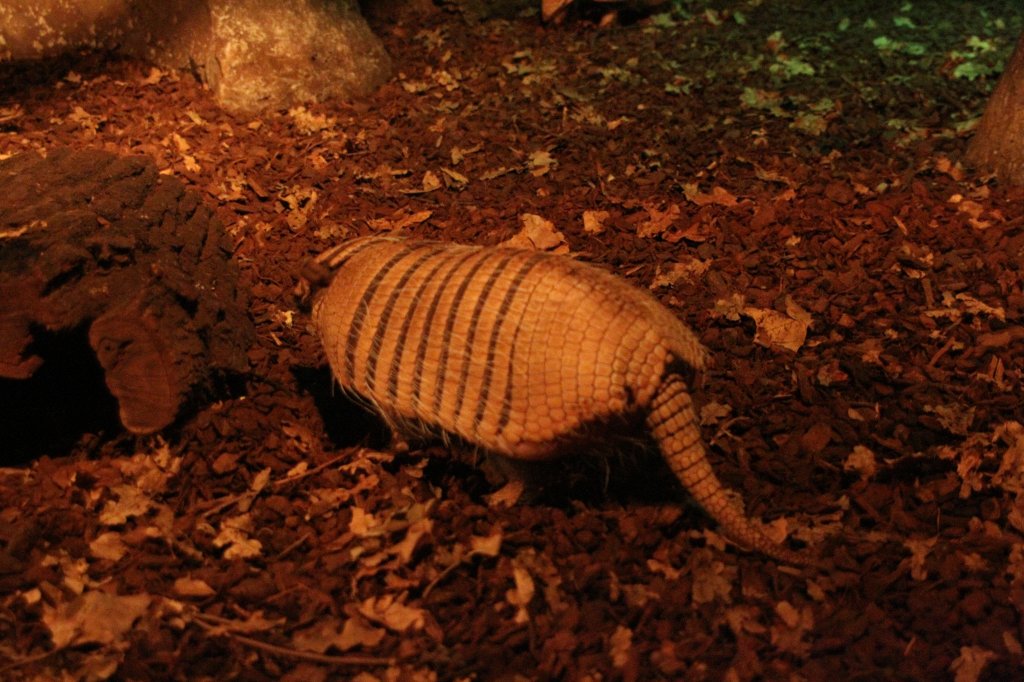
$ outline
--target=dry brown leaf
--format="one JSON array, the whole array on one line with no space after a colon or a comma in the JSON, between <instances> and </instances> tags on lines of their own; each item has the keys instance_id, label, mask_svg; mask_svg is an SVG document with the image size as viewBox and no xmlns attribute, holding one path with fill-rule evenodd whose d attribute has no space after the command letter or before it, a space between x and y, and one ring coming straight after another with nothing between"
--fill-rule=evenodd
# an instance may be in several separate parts
<instances>
[{"instance_id":1,"label":"dry brown leaf","mask_svg":"<svg viewBox=\"0 0 1024 682\"><path fill-rule=\"evenodd\" d=\"M68 602L61 603L53 607L43 604L42 622L49 628L54 646L58 648L84 644L112 645L120 642L131 629L134 622L146 612L152 601L152 596L145 594L125 596L112 595L94 589Z\"/></svg>"},{"instance_id":2,"label":"dry brown leaf","mask_svg":"<svg viewBox=\"0 0 1024 682\"><path fill-rule=\"evenodd\" d=\"M263 490L270 481L271 473L271 469L268 466L259 472L253 479L250 485L250 490L255 493L258 493Z\"/></svg>"},{"instance_id":3,"label":"dry brown leaf","mask_svg":"<svg viewBox=\"0 0 1024 682\"><path fill-rule=\"evenodd\" d=\"M176 594L183 597L192 597L205 598L215 595L216 591L206 582L200 579L188 577L181 577L174 580L173 589Z\"/></svg>"},{"instance_id":4,"label":"dry brown leaf","mask_svg":"<svg viewBox=\"0 0 1024 682\"><path fill-rule=\"evenodd\" d=\"M796 352L804 343L809 325L808 321L794 319L790 316L771 309L766 309L747 307L742 312L752 318L757 326L757 331L754 339L755 343L774 350L785 350Z\"/></svg>"},{"instance_id":5,"label":"dry brown leaf","mask_svg":"<svg viewBox=\"0 0 1024 682\"><path fill-rule=\"evenodd\" d=\"M359 612L370 621L378 623L396 632L402 632L422 629L426 621L426 612L421 609L407 606L398 601L395 595L387 594L377 597L370 597L361 603L358 607Z\"/></svg>"},{"instance_id":6,"label":"dry brown leaf","mask_svg":"<svg viewBox=\"0 0 1024 682\"><path fill-rule=\"evenodd\" d=\"M949 668L954 674L954 682L977 682L988 662L997 657L994 652L980 646L961 646L960 651L960 656L953 660Z\"/></svg>"},{"instance_id":7,"label":"dry brown leaf","mask_svg":"<svg viewBox=\"0 0 1024 682\"><path fill-rule=\"evenodd\" d=\"M727 320L734 322L738 321L746 308L745 303L745 297L741 294L735 293L726 298L716 300L714 305L713 312L724 317Z\"/></svg>"},{"instance_id":8,"label":"dry brown leaf","mask_svg":"<svg viewBox=\"0 0 1024 682\"><path fill-rule=\"evenodd\" d=\"M513 562L513 578L515 582L515 587L506 591L506 599L512 606L516 607L516 614L513 621L518 624L524 624L529 621L529 614L527 607L535 593L535 584L529 572L517 558Z\"/></svg>"},{"instance_id":9,"label":"dry brown leaf","mask_svg":"<svg viewBox=\"0 0 1024 682\"><path fill-rule=\"evenodd\" d=\"M122 538L120 533L110 532L105 532L96 537L93 541L89 543L90 553L94 558L112 561L116 561L120 560L128 549Z\"/></svg>"},{"instance_id":10,"label":"dry brown leaf","mask_svg":"<svg viewBox=\"0 0 1024 682\"><path fill-rule=\"evenodd\" d=\"M611 215L608 211L600 210L585 210L582 215L584 233L596 235L605 232L605 223Z\"/></svg>"},{"instance_id":11,"label":"dry brown leaf","mask_svg":"<svg viewBox=\"0 0 1024 682\"><path fill-rule=\"evenodd\" d=\"M928 575L925 564L928 556L937 541L937 537L923 539L909 538L904 541L904 545L911 553L910 561L911 575L914 580L923 581L927 579Z\"/></svg>"},{"instance_id":12,"label":"dry brown leaf","mask_svg":"<svg viewBox=\"0 0 1024 682\"><path fill-rule=\"evenodd\" d=\"M677 285L683 282L697 283L709 269L710 263L696 258L683 256L683 260L669 264L664 270L659 264L655 276L649 288L654 289Z\"/></svg>"},{"instance_id":13,"label":"dry brown leaf","mask_svg":"<svg viewBox=\"0 0 1024 682\"><path fill-rule=\"evenodd\" d=\"M488 506L493 509L498 509L512 507L518 502L525 490L525 482L520 478L512 478L501 488L493 493L485 496Z\"/></svg>"},{"instance_id":14,"label":"dry brown leaf","mask_svg":"<svg viewBox=\"0 0 1024 682\"><path fill-rule=\"evenodd\" d=\"M441 179L432 171L426 171L423 176L420 187L400 190L402 194L423 194L435 191L443 187Z\"/></svg>"},{"instance_id":15,"label":"dry brown leaf","mask_svg":"<svg viewBox=\"0 0 1024 682\"><path fill-rule=\"evenodd\" d=\"M539 150L531 153L528 158L528 165L531 170L531 176L540 177L548 173L557 163L557 162L548 150Z\"/></svg>"},{"instance_id":16,"label":"dry brown leaf","mask_svg":"<svg viewBox=\"0 0 1024 682\"><path fill-rule=\"evenodd\" d=\"M691 591L692 600L696 604L704 604L719 600L727 604L732 602L731 591L738 574L736 567L728 566L722 562L713 559L710 550L704 549L694 553L692 560L692 567L693 581Z\"/></svg>"},{"instance_id":17,"label":"dry brown leaf","mask_svg":"<svg viewBox=\"0 0 1024 682\"><path fill-rule=\"evenodd\" d=\"M700 206L711 204L727 206L735 206L738 202L735 196L720 186L713 186L711 193L706 193L700 192L697 183L686 183L684 186L684 194L690 201Z\"/></svg>"},{"instance_id":18,"label":"dry brown leaf","mask_svg":"<svg viewBox=\"0 0 1024 682\"><path fill-rule=\"evenodd\" d=\"M181 465L182 457L173 455L168 444L161 441L152 451L137 453L131 457L114 460L113 465L127 477L135 480L137 487L148 493L153 494L165 491L169 480L178 474Z\"/></svg>"},{"instance_id":19,"label":"dry brown leaf","mask_svg":"<svg viewBox=\"0 0 1024 682\"><path fill-rule=\"evenodd\" d=\"M456 145L451 148L450 153L450 158L453 165L458 165L468 156L483 150L483 143L479 143L469 148L462 148Z\"/></svg>"},{"instance_id":20,"label":"dry brown leaf","mask_svg":"<svg viewBox=\"0 0 1024 682\"><path fill-rule=\"evenodd\" d=\"M250 513L244 513L223 520L219 531L212 543L217 547L225 547L224 557L228 559L240 558L244 559L259 556L262 549L262 542L249 536L252 530L252 519Z\"/></svg>"},{"instance_id":21,"label":"dry brown leaf","mask_svg":"<svg viewBox=\"0 0 1024 682\"><path fill-rule=\"evenodd\" d=\"M349 526L349 531L358 537L363 537L375 535L379 535L383 532L380 523L371 513L367 512L361 507L355 506L351 510L351 518Z\"/></svg>"},{"instance_id":22,"label":"dry brown leaf","mask_svg":"<svg viewBox=\"0 0 1024 682\"><path fill-rule=\"evenodd\" d=\"M629 661L633 651L633 631L625 626L619 625L609 639L610 649L610 656L614 667L621 669L625 667Z\"/></svg>"},{"instance_id":23,"label":"dry brown leaf","mask_svg":"<svg viewBox=\"0 0 1024 682\"><path fill-rule=\"evenodd\" d=\"M150 67L148 75L144 78L140 79L140 85L153 85L159 83L162 78L163 78L164 74L161 70L155 67Z\"/></svg>"},{"instance_id":24,"label":"dry brown leaf","mask_svg":"<svg viewBox=\"0 0 1024 682\"><path fill-rule=\"evenodd\" d=\"M503 536L500 529L488 536L471 536L470 542L471 552L475 554L492 557L497 556L500 552Z\"/></svg>"},{"instance_id":25,"label":"dry brown leaf","mask_svg":"<svg viewBox=\"0 0 1024 682\"><path fill-rule=\"evenodd\" d=\"M520 216L522 227L518 233L500 245L539 250L565 255L569 253L569 247L563 233L555 229L554 223L534 214L525 213Z\"/></svg>"},{"instance_id":26,"label":"dry brown leaf","mask_svg":"<svg viewBox=\"0 0 1024 682\"><path fill-rule=\"evenodd\" d=\"M641 238L648 238L661 235L677 221L681 214L681 209L678 204L672 203L665 209L661 210L653 206L644 206L648 214L648 219L638 225L637 230L637 236Z\"/></svg>"},{"instance_id":27,"label":"dry brown leaf","mask_svg":"<svg viewBox=\"0 0 1024 682\"><path fill-rule=\"evenodd\" d=\"M385 630L373 627L361 617L351 617L346 620L340 635L334 643L342 652L357 646L371 648L377 646L386 634Z\"/></svg>"},{"instance_id":28,"label":"dry brown leaf","mask_svg":"<svg viewBox=\"0 0 1024 682\"><path fill-rule=\"evenodd\" d=\"M680 570L674 568L670 565L656 559L647 559L647 566L651 572L663 574L668 580L673 581L678 579L682 573Z\"/></svg>"},{"instance_id":29,"label":"dry brown leaf","mask_svg":"<svg viewBox=\"0 0 1024 682\"><path fill-rule=\"evenodd\" d=\"M853 471L859 474L862 481L868 480L876 474L877 470L877 465L875 455L871 449L861 445L856 445L853 449L844 462L843 467L845 471Z\"/></svg>"},{"instance_id":30,"label":"dry brown leaf","mask_svg":"<svg viewBox=\"0 0 1024 682\"><path fill-rule=\"evenodd\" d=\"M411 559L413 554L421 539L432 530L433 524L431 520L427 518L421 518L413 523L407 528L405 536L402 541L392 547L392 552L396 554L402 564L407 564Z\"/></svg>"},{"instance_id":31,"label":"dry brown leaf","mask_svg":"<svg viewBox=\"0 0 1024 682\"><path fill-rule=\"evenodd\" d=\"M449 168L442 167L441 170L445 184L450 189L460 190L469 184L469 179L468 177Z\"/></svg>"},{"instance_id":32,"label":"dry brown leaf","mask_svg":"<svg viewBox=\"0 0 1024 682\"><path fill-rule=\"evenodd\" d=\"M116 496L117 500L109 500L104 506L99 515L99 520L101 524L110 526L123 524L130 518L143 515L148 512L152 504L152 499L136 487L132 485L119 485L111 488L111 492Z\"/></svg>"},{"instance_id":33,"label":"dry brown leaf","mask_svg":"<svg viewBox=\"0 0 1024 682\"><path fill-rule=\"evenodd\" d=\"M732 411L731 406L713 401L709 401L701 406L699 413L700 419L700 423L702 426L718 424L722 420L730 415Z\"/></svg>"},{"instance_id":34,"label":"dry brown leaf","mask_svg":"<svg viewBox=\"0 0 1024 682\"><path fill-rule=\"evenodd\" d=\"M386 634L384 629L373 627L361 616L354 616L342 622L336 618L320 618L313 626L296 632L291 639L297 649L324 654L329 648L333 647L343 652L359 646L370 648L377 646Z\"/></svg>"},{"instance_id":35,"label":"dry brown leaf","mask_svg":"<svg viewBox=\"0 0 1024 682\"><path fill-rule=\"evenodd\" d=\"M324 130L335 128L338 125L336 119L322 114L314 114L308 111L305 106L301 105L288 110L288 115L293 121L297 130L307 135L320 132Z\"/></svg>"},{"instance_id":36,"label":"dry brown leaf","mask_svg":"<svg viewBox=\"0 0 1024 682\"><path fill-rule=\"evenodd\" d=\"M811 644L805 639L813 631L814 621L812 608L808 606L798 609L785 600L777 603L775 611L781 622L773 624L770 628L770 638L773 645L781 651L805 658L809 653Z\"/></svg>"}]
</instances>

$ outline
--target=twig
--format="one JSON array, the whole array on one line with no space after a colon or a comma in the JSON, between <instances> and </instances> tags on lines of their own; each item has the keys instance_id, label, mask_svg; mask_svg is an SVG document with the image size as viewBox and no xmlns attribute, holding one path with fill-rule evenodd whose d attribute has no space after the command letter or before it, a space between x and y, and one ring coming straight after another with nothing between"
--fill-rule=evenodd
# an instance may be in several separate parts
<instances>
[{"instance_id":1,"label":"twig","mask_svg":"<svg viewBox=\"0 0 1024 682\"><path fill-rule=\"evenodd\" d=\"M281 560L293 550L302 545L312 534L308 532L305 533L292 543L285 548L274 557L272 561L275 563Z\"/></svg>"},{"instance_id":2,"label":"twig","mask_svg":"<svg viewBox=\"0 0 1024 682\"><path fill-rule=\"evenodd\" d=\"M454 562L441 571L427 586L422 593L422 599L426 599L434 588L454 571L467 562L471 555L468 555Z\"/></svg>"},{"instance_id":3,"label":"twig","mask_svg":"<svg viewBox=\"0 0 1024 682\"><path fill-rule=\"evenodd\" d=\"M223 625L217 626L205 622L207 616L198 613L193 615L193 621L208 632L218 631L214 633L226 636L242 644L265 652L296 659L332 665L349 665L380 666L391 665L394 661L389 658L359 655L333 656L276 645L243 635L223 630Z\"/></svg>"},{"instance_id":4,"label":"twig","mask_svg":"<svg viewBox=\"0 0 1024 682\"><path fill-rule=\"evenodd\" d=\"M244 492L228 496L212 502L212 506L199 514L203 518L207 518L247 498L255 499L261 491L248 490ZM276 490L283 485L297 481L314 474L349 456L349 452L337 456L320 465L301 473L274 481L269 482L267 486Z\"/></svg>"},{"instance_id":5,"label":"twig","mask_svg":"<svg viewBox=\"0 0 1024 682\"><path fill-rule=\"evenodd\" d=\"M1 667L0 668L0 675L20 667L41 661L64 650L67 646L61 646L49 651L43 652L39 654L15 660Z\"/></svg>"}]
</instances>

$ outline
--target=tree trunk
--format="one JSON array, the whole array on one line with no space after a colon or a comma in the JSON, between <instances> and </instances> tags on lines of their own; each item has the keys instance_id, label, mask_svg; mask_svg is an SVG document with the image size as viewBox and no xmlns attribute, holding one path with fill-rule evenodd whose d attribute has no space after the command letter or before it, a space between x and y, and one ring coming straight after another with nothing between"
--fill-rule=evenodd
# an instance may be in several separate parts
<instances>
[{"instance_id":1,"label":"tree trunk","mask_svg":"<svg viewBox=\"0 0 1024 682\"><path fill-rule=\"evenodd\" d=\"M978 128L968 147L966 160L977 167L994 172L1000 181L1016 185L1024 185L1024 33L1022 33L1011 57L990 98Z\"/></svg>"}]
</instances>

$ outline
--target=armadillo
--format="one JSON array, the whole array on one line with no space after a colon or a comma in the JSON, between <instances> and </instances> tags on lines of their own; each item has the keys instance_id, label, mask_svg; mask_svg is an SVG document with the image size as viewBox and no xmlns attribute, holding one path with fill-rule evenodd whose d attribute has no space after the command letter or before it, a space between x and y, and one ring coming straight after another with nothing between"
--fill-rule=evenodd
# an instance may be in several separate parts
<instances>
[{"instance_id":1,"label":"armadillo","mask_svg":"<svg viewBox=\"0 0 1024 682\"><path fill-rule=\"evenodd\" d=\"M678 480L733 542L791 564L815 563L806 553L790 550L768 538L760 524L748 518L717 477L708 460L687 382L705 366L706 352L696 335L650 294L597 267L566 257L523 249L445 244L390 235L353 238L321 253L308 267L306 278L326 284L312 298L312 318L331 369L342 388L371 403L390 423L422 425L515 460L540 460L568 453L581 435L622 422L624 416L640 416Z\"/></svg>"}]
</instances>

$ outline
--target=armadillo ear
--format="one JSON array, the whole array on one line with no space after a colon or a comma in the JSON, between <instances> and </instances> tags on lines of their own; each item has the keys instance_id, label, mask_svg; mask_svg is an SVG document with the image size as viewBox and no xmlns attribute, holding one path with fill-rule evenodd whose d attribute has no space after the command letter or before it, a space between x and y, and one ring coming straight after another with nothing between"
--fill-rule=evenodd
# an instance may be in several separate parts
<instances>
[{"instance_id":1,"label":"armadillo ear","mask_svg":"<svg viewBox=\"0 0 1024 682\"><path fill-rule=\"evenodd\" d=\"M297 306L302 310L308 310L311 306L312 297L315 292L327 286L330 282L333 274L331 269L314 260L310 260L301 269L297 283L293 291Z\"/></svg>"},{"instance_id":2,"label":"armadillo ear","mask_svg":"<svg viewBox=\"0 0 1024 682\"><path fill-rule=\"evenodd\" d=\"M333 270L325 265L315 260L309 260L303 266L299 274L300 280L304 282L310 293L329 284L333 275Z\"/></svg>"},{"instance_id":3,"label":"armadillo ear","mask_svg":"<svg viewBox=\"0 0 1024 682\"><path fill-rule=\"evenodd\" d=\"M296 304L300 309L305 310L310 307L310 301L312 292L312 288L309 282L305 278L300 277L292 293L295 299Z\"/></svg>"}]
</instances>

